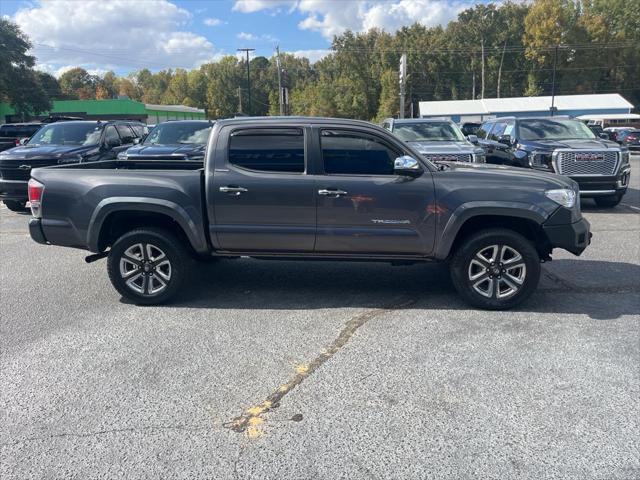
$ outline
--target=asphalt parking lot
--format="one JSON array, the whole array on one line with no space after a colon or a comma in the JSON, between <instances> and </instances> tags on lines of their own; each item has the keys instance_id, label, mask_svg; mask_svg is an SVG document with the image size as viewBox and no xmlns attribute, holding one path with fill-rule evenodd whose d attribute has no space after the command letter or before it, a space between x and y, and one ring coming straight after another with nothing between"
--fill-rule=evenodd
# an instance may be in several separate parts
<instances>
[{"instance_id":1,"label":"asphalt parking lot","mask_svg":"<svg viewBox=\"0 0 640 480\"><path fill-rule=\"evenodd\" d=\"M107 279L105 261L85 265L82 251L37 245L28 238L27 217L0 207L0 429L0 478L285 478L308 479L529 478L640 479L640 161L632 158L632 185L621 205L612 210L599 209L587 199L582 206L594 232L593 245L579 258L559 250L544 268L541 285L530 301L515 311L490 313L468 309L455 294L444 267L436 265L393 266L381 264L231 260L204 266L178 301L163 307L136 307L121 300Z\"/></svg>"}]
</instances>

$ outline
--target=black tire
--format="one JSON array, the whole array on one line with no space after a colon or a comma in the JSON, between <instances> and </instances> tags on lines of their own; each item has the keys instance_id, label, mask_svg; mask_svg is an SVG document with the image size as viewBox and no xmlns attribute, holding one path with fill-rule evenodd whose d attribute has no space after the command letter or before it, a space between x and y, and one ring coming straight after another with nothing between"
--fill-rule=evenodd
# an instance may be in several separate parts
<instances>
[{"instance_id":1,"label":"black tire","mask_svg":"<svg viewBox=\"0 0 640 480\"><path fill-rule=\"evenodd\" d=\"M450 263L450 274L455 288L466 302L476 307L489 310L505 310L515 307L527 299L535 290L539 281L541 268L538 253L532 244L523 236L512 230L501 228L493 228L479 231L465 238L454 253Z\"/></svg>"},{"instance_id":2,"label":"black tire","mask_svg":"<svg viewBox=\"0 0 640 480\"><path fill-rule=\"evenodd\" d=\"M26 202L22 201L8 200L4 200L3 202L7 207L10 210L14 212L25 212L28 210L26 206Z\"/></svg>"},{"instance_id":3,"label":"black tire","mask_svg":"<svg viewBox=\"0 0 640 480\"><path fill-rule=\"evenodd\" d=\"M612 195L610 196L594 197L596 204L600 207L608 208L612 208L616 206L622 201L623 195Z\"/></svg>"},{"instance_id":4,"label":"black tire","mask_svg":"<svg viewBox=\"0 0 640 480\"><path fill-rule=\"evenodd\" d=\"M178 292L186 279L192 266L192 258L183 243L172 233L166 230L148 227L132 230L121 237L115 242L109 253L107 264L108 273L112 284L122 296L140 305L154 305L166 302Z\"/></svg>"}]
</instances>

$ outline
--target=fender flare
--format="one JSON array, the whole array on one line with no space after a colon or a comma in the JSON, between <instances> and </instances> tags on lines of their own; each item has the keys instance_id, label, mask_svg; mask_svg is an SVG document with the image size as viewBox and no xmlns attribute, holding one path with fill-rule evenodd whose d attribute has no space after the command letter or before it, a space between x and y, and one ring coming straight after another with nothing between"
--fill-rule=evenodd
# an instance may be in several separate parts
<instances>
[{"instance_id":1,"label":"fender flare","mask_svg":"<svg viewBox=\"0 0 640 480\"><path fill-rule=\"evenodd\" d=\"M199 253L207 253L209 249L203 230L203 225L197 225L185 209L176 203L171 201L154 198L136 197L112 197L103 200L96 206L89 223L87 234L87 244L90 251L99 252L99 239L104 222L109 215L116 212L149 212L162 214L171 218L182 228L194 250Z\"/></svg>"},{"instance_id":2,"label":"fender flare","mask_svg":"<svg viewBox=\"0 0 640 480\"><path fill-rule=\"evenodd\" d=\"M468 202L461 205L454 210L443 229L436 249L435 256L438 260L443 260L447 258L450 252L458 233L466 221L479 216L499 216L522 219L532 221L538 225L542 225L549 215L546 210L536 205L532 204L517 202L505 202L479 201L477 202Z\"/></svg>"}]
</instances>

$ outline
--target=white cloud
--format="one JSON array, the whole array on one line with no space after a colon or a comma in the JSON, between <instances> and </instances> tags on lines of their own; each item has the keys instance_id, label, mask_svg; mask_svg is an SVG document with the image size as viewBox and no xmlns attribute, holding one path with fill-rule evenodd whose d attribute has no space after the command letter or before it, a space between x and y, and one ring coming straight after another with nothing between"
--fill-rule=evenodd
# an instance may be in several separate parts
<instances>
[{"instance_id":1,"label":"white cloud","mask_svg":"<svg viewBox=\"0 0 640 480\"><path fill-rule=\"evenodd\" d=\"M291 12L295 10L306 16L298 25L300 29L316 31L329 40L347 30L365 31L371 28L380 28L392 33L403 26L418 22L426 26L445 24L454 19L461 10L472 6L472 0L365 0L357 1L313 0L283 1L277 0L236 0L233 9L245 13L251 13L263 10L273 10L287 4Z\"/></svg>"},{"instance_id":2,"label":"white cloud","mask_svg":"<svg viewBox=\"0 0 640 480\"><path fill-rule=\"evenodd\" d=\"M202 36L182 30L192 16L189 12L166 0L146 0L143 8L132 9L132 4L126 0L82 0L60 0L53 2L40 0L35 4L18 10L13 18L31 39L39 67L54 72L68 65L81 66L89 70L120 69L126 70L174 68L178 67L191 68L214 58L217 53L212 43Z\"/></svg>"},{"instance_id":3,"label":"white cloud","mask_svg":"<svg viewBox=\"0 0 640 480\"><path fill-rule=\"evenodd\" d=\"M250 33L242 32L240 32L237 36L238 39L250 41L254 41L258 40L258 37Z\"/></svg>"},{"instance_id":4,"label":"white cloud","mask_svg":"<svg viewBox=\"0 0 640 480\"><path fill-rule=\"evenodd\" d=\"M236 0L232 10L244 13L251 13L263 10L266 10L284 6L292 8L297 4L297 0Z\"/></svg>"},{"instance_id":5,"label":"white cloud","mask_svg":"<svg viewBox=\"0 0 640 480\"><path fill-rule=\"evenodd\" d=\"M217 18L211 17L203 19L203 24L207 26L212 27L222 25L223 21Z\"/></svg>"},{"instance_id":6,"label":"white cloud","mask_svg":"<svg viewBox=\"0 0 640 480\"><path fill-rule=\"evenodd\" d=\"M287 52L297 57L302 58L309 58L310 63L314 63L320 60L331 53L331 50L327 49L312 49L308 50L300 50Z\"/></svg>"},{"instance_id":7,"label":"white cloud","mask_svg":"<svg viewBox=\"0 0 640 480\"><path fill-rule=\"evenodd\" d=\"M266 42L274 43L278 41L278 39L268 34L259 35L259 36L250 33L244 32L240 32L237 36L238 39L253 42L263 41Z\"/></svg>"}]
</instances>

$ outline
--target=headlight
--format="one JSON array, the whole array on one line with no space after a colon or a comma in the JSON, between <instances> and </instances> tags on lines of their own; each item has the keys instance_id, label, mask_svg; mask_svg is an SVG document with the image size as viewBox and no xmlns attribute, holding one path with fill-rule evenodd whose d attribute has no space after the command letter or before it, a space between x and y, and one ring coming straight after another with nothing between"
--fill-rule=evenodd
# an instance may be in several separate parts
<instances>
[{"instance_id":1,"label":"headlight","mask_svg":"<svg viewBox=\"0 0 640 480\"><path fill-rule=\"evenodd\" d=\"M624 164L629 164L630 158L630 153L627 149L627 151L622 151L621 154L621 163Z\"/></svg>"},{"instance_id":2,"label":"headlight","mask_svg":"<svg viewBox=\"0 0 640 480\"><path fill-rule=\"evenodd\" d=\"M117 156L117 160L126 160L127 158L126 152L124 151L120 152L119 152Z\"/></svg>"},{"instance_id":3,"label":"headlight","mask_svg":"<svg viewBox=\"0 0 640 480\"><path fill-rule=\"evenodd\" d=\"M554 189L550 190L546 190L545 193L546 196L557 203L567 208L572 208L576 205L576 201L577 195L575 190L569 189Z\"/></svg>"},{"instance_id":4,"label":"headlight","mask_svg":"<svg viewBox=\"0 0 640 480\"><path fill-rule=\"evenodd\" d=\"M550 164L551 154L547 152L534 151L528 153L527 156L529 164L532 168L551 170Z\"/></svg>"},{"instance_id":5,"label":"headlight","mask_svg":"<svg viewBox=\"0 0 640 480\"><path fill-rule=\"evenodd\" d=\"M473 153L475 163L486 163L486 158L484 150L480 150Z\"/></svg>"}]
</instances>

